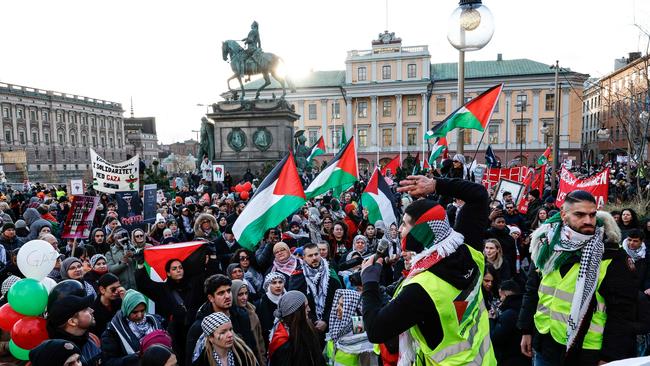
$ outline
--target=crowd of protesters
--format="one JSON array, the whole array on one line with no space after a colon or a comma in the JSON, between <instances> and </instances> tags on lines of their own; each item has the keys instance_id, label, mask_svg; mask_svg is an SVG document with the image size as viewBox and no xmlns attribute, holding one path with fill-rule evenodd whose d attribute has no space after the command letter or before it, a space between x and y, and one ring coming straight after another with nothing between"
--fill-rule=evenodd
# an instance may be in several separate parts
<instances>
[{"instance_id":1,"label":"crowd of protesters","mask_svg":"<svg viewBox=\"0 0 650 366\"><path fill-rule=\"evenodd\" d=\"M235 191L231 175L227 173L225 183L212 183L202 179L176 177L173 188L158 205L154 224L133 228L122 226L113 195L90 191L101 198L88 240L62 240L61 235L70 206L65 188L25 185L24 189L4 191L0 200L0 282L2 286L1 304L7 303L7 293L12 284L24 277L16 263L17 252L24 243L36 239L48 241L61 255L49 277L57 282L73 279L79 286L47 307L46 319L50 339L28 353L32 365L273 365L396 365L399 346L392 327L403 328L403 324L418 324L423 314L417 301L410 305L413 311L390 315L383 313L365 314L367 284L361 273L362 261L384 244L385 257L375 280L376 307L389 302L409 273L415 254L399 235L402 215L417 195L397 192L398 180L389 173L386 178L394 193L396 222L369 222L367 209L359 203L368 175L339 197L328 194L312 200L277 226L266 231L260 243L252 251L239 245L233 234L233 225L247 204ZM532 190L527 195L528 213L521 214L508 191L500 201L492 200L493 192L464 179L461 156L444 162L441 169L427 174L435 181L435 192L428 196L443 205L450 228L463 235L465 244L483 253L485 261L481 286L484 304L489 314L489 333L498 365L530 365L532 355L521 341L532 335L538 343L532 346L538 352L545 339L531 322L530 283L539 281L531 252L533 233L560 215L554 199L557 192ZM619 278L602 285L612 293L603 294L611 311L607 314L621 324L608 326L599 359L607 361L650 354L650 329L647 325L650 294L650 267L646 247L650 240L650 222L631 208L610 212L616 226L608 236L613 258L623 258ZM180 258L170 258L165 265L166 282L151 281L142 253L145 248L195 240L204 241L201 263L190 266ZM19 365L9 352L9 333L4 333L0 339L0 360ZM254 190L259 181L248 171L245 177ZM626 290L634 291L633 296L619 295ZM364 314L376 321L363 323ZM308 184L310 175L300 177ZM462 259L457 266L468 265Z\"/></svg>"}]
</instances>

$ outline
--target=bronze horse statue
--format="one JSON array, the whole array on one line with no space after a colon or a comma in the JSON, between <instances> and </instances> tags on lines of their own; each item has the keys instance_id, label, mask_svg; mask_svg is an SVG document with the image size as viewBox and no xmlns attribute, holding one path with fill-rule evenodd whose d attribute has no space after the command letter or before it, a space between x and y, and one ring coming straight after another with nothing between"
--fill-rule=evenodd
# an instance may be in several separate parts
<instances>
[{"instance_id":1,"label":"bronze horse statue","mask_svg":"<svg viewBox=\"0 0 650 366\"><path fill-rule=\"evenodd\" d=\"M234 91L230 86L230 81L235 78L239 81L241 92L241 98L243 101L245 94L245 90L242 81L242 76L248 76L262 74L265 82L261 87L257 89L255 100L259 99L260 92L271 83L269 73L281 84L283 90L282 99L286 94L286 87L288 86L295 93L295 88L292 82L288 77L284 78L276 74L276 69L279 63L283 60L277 55L259 50L257 54L252 55L248 58L246 51L235 40L222 41L222 52L223 60L227 61L229 56L231 68L234 73L227 81L229 91Z\"/></svg>"}]
</instances>

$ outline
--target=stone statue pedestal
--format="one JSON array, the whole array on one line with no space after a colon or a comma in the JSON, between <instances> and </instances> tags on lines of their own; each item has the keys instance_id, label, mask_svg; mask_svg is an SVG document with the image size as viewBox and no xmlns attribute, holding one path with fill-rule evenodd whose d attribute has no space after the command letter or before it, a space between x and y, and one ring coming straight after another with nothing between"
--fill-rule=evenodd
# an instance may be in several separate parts
<instances>
[{"instance_id":1,"label":"stone statue pedestal","mask_svg":"<svg viewBox=\"0 0 650 366\"><path fill-rule=\"evenodd\" d=\"M264 100L223 101L212 105L212 112L207 114L208 118L214 122L214 135L215 153L213 163L223 164L225 168L233 177L233 182L239 182L248 168L258 179L263 166L269 163L274 164L282 158L289 148L293 146L294 121L300 118L286 101L282 99L268 99Z\"/></svg>"}]
</instances>

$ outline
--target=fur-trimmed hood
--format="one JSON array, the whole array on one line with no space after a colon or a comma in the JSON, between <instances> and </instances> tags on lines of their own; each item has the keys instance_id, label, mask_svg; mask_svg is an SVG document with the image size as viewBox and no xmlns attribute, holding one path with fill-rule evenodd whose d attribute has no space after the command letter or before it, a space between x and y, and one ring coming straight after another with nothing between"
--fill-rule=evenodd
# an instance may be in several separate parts
<instances>
[{"instance_id":1,"label":"fur-trimmed hood","mask_svg":"<svg viewBox=\"0 0 650 366\"><path fill-rule=\"evenodd\" d=\"M210 221L211 227L213 231L217 232L219 231L219 227L216 219L213 215L204 213L201 213L196 219L194 225L194 232L197 233L202 233L201 228L200 230L201 224L202 222L206 220Z\"/></svg>"},{"instance_id":2,"label":"fur-trimmed hood","mask_svg":"<svg viewBox=\"0 0 650 366\"><path fill-rule=\"evenodd\" d=\"M597 211L596 216L598 220L602 221L604 230L604 243L614 243L619 246L621 239L621 231L611 214L605 211ZM531 238L530 251L532 255L532 258L536 258L541 245L541 239L550 229L550 224L542 224L532 233Z\"/></svg>"}]
</instances>

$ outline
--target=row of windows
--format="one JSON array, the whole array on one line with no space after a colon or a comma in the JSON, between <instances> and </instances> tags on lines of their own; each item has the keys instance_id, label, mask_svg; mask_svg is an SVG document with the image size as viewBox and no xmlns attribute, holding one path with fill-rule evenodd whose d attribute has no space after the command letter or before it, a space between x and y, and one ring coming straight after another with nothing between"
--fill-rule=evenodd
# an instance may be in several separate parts
<instances>
[{"instance_id":1,"label":"row of windows","mask_svg":"<svg viewBox=\"0 0 650 366\"><path fill-rule=\"evenodd\" d=\"M112 118L106 120L103 118L99 118L100 127L106 127L106 122L108 122L108 128L114 128L114 122L116 122L115 126L119 129L121 125L121 121L118 119L114 121ZM97 127L96 118L92 116L89 118L85 115L81 115L80 119L81 123L87 123L89 120L92 127ZM12 118L11 107L2 107L2 114L3 118ZM19 120L23 120L25 116L23 108L16 108L16 118ZM45 110L41 112L42 121L46 122L50 122L50 115L49 111ZM37 120L37 110L29 109L30 120L35 121ZM56 122L63 122L63 113L57 111L56 116ZM71 113L68 120L72 123L77 123L77 115Z\"/></svg>"},{"instance_id":2,"label":"row of windows","mask_svg":"<svg viewBox=\"0 0 650 366\"><path fill-rule=\"evenodd\" d=\"M417 77L417 64L407 64L407 78L411 79ZM390 65L382 65L382 80L388 80L392 79L392 71ZM367 67L363 66L357 68L357 81L367 81Z\"/></svg>"},{"instance_id":3,"label":"row of windows","mask_svg":"<svg viewBox=\"0 0 650 366\"><path fill-rule=\"evenodd\" d=\"M18 131L18 144L24 145L27 143L25 133L24 131ZM12 135L13 135L12 130L7 129L5 132L5 140L7 144L12 144L13 140ZM76 136L74 134L70 134L69 142L72 146L76 146L77 144ZM37 132L32 132L32 143L39 143L39 137ZM50 145L50 137L49 133L45 132L44 135L44 141L46 145ZM81 146L87 146L87 136L82 134L81 139ZM97 137L92 135L92 146L97 148ZM59 142L65 142L63 133L58 133ZM114 140L111 136L109 139L109 146L114 149ZM105 137L101 137L101 146L105 146L106 141ZM118 137L118 148L122 148L122 139Z\"/></svg>"}]
</instances>

